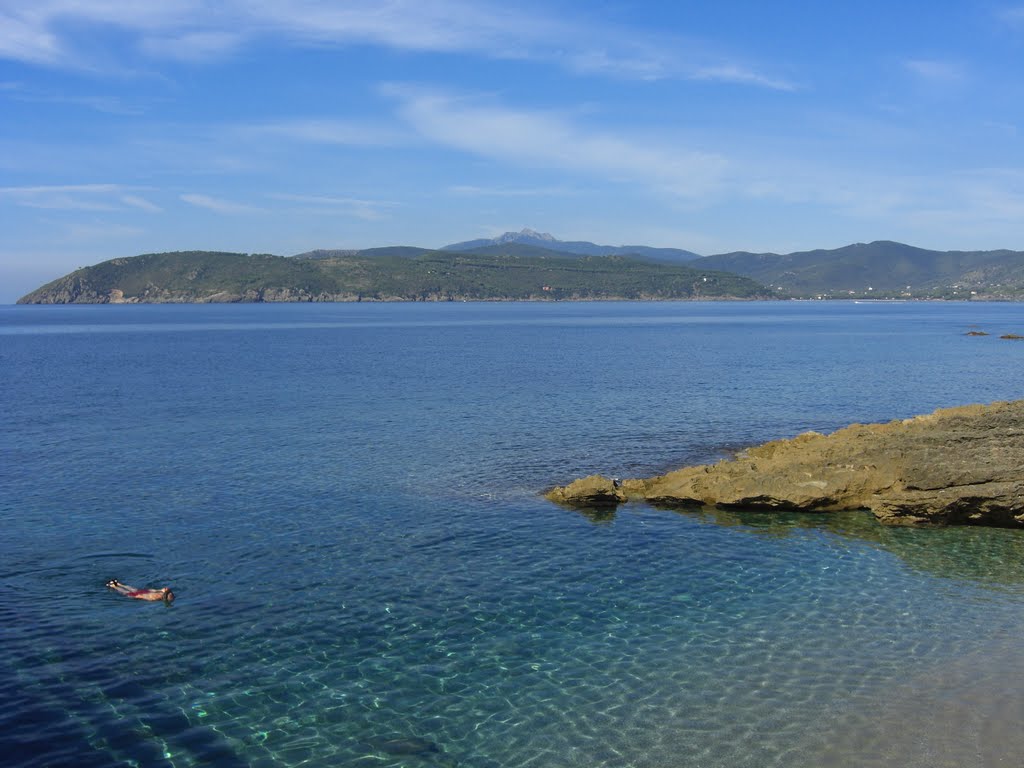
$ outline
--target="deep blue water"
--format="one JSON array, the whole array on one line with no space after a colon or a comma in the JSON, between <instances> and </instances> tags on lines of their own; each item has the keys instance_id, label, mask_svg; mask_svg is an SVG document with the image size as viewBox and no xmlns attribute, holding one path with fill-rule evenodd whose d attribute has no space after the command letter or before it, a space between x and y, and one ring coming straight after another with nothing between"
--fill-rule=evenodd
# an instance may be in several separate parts
<instances>
[{"instance_id":1,"label":"deep blue water","mask_svg":"<svg viewBox=\"0 0 1024 768\"><path fill-rule=\"evenodd\" d=\"M539 492L587 473L647 476L769 439L918 414L944 406L1024 397L1024 344L997 335L1024 332L1023 305L922 303L528 304L0 307L0 761L11 766L587 766L936 766L1020 764L1024 756L1018 639L1024 628L1024 533L1013 530L882 530L861 513L819 516L668 512L634 504L597 519L548 504ZM169 606L122 599L102 587L113 576L133 585L172 585L179 599Z\"/></svg>"}]
</instances>

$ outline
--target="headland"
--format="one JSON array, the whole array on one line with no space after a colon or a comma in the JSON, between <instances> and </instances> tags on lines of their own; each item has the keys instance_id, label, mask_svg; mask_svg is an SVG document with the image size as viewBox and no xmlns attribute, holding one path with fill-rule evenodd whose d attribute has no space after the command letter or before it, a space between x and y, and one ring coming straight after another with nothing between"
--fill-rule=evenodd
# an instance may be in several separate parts
<instances>
[{"instance_id":1,"label":"headland","mask_svg":"<svg viewBox=\"0 0 1024 768\"><path fill-rule=\"evenodd\" d=\"M811 432L747 449L734 458L711 464L683 468L654 478L619 480L594 475L551 490L546 495L551 501L579 508L610 507L633 500L671 507L713 507L728 509L822 512L869 509L881 523L892 525L983 525L1024 528L1024 400L941 409L927 415L879 424L854 424L830 434Z\"/></svg>"}]
</instances>

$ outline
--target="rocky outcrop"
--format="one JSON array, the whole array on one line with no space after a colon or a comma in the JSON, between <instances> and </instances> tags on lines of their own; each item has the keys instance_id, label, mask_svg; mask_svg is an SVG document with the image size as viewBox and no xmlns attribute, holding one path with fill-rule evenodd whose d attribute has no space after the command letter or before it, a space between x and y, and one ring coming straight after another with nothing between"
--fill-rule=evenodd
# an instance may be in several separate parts
<instances>
[{"instance_id":1,"label":"rocky outcrop","mask_svg":"<svg viewBox=\"0 0 1024 768\"><path fill-rule=\"evenodd\" d=\"M619 497L666 505L823 512L869 508L882 523L901 525L926 524L969 524L1024 527L1024 400L944 409L928 415L883 424L853 425L828 435L813 432L751 448L735 458L710 465L685 468L651 479L624 480L617 489L611 480L594 476L548 492L548 498L566 505L592 507L596 497L608 505Z\"/></svg>"},{"instance_id":2,"label":"rocky outcrop","mask_svg":"<svg viewBox=\"0 0 1024 768\"><path fill-rule=\"evenodd\" d=\"M628 500L626 496L619 487L618 483L614 480L597 475L593 475L575 481L564 487L554 489L546 495L550 500L576 507L588 508L613 507Z\"/></svg>"}]
</instances>

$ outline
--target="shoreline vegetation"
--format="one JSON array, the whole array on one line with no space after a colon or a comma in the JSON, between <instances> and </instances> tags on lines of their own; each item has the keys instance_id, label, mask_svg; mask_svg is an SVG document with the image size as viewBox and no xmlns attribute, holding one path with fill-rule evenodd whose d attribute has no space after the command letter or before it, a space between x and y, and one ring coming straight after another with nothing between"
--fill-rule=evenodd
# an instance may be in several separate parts
<instances>
[{"instance_id":1,"label":"shoreline vegetation","mask_svg":"<svg viewBox=\"0 0 1024 768\"><path fill-rule=\"evenodd\" d=\"M553 502L583 510L611 509L630 501L642 501L661 507L821 513L868 510L884 525L981 525L1024 529L1024 400L940 409L931 414L880 424L854 424L828 435L811 432L749 448L735 457L714 464L686 467L654 478L621 480L593 475L549 491L544 495Z\"/></svg>"},{"instance_id":2,"label":"shoreline vegetation","mask_svg":"<svg viewBox=\"0 0 1024 768\"><path fill-rule=\"evenodd\" d=\"M350 250L316 250L290 257L210 251L183 251L118 258L75 270L19 298L18 304L109 304L164 303L543 301L825 300L890 301L929 300L1024 301L1024 251L938 252L886 241L784 255L742 252L702 257L688 251L640 246L611 247L582 242L564 242L526 230L489 241L471 241L434 250L403 246Z\"/></svg>"}]
</instances>

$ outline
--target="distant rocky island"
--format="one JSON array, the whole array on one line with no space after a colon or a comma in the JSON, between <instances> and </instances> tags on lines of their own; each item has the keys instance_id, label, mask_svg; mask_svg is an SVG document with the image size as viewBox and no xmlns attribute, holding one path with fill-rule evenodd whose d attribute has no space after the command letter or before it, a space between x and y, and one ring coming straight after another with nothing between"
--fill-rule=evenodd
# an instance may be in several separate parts
<instances>
[{"instance_id":1,"label":"distant rocky island","mask_svg":"<svg viewBox=\"0 0 1024 768\"><path fill-rule=\"evenodd\" d=\"M936 410L933 414L881 424L856 424L827 435L811 432L748 449L736 457L715 464L689 467L648 479L616 480L596 475L548 491L547 499L577 508L609 508L633 500L671 507L713 507L721 509L820 512L869 509L880 522L891 525L982 525L1024 528L1024 404L1023 400Z\"/></svg>"},{"instance_id":2,"label":"distant rocky island","mask_svg":"<svg viewBox=\"0 0 1024 768\"><path fill-rule=\"evenodd\" d=\"M681 249L637 245L611 246L582 241L562 241L549 234L526 229L491 239L471 240L431 249L403 245L365 249L319 249L292 256L204 251L157 253L108 260L58 278L19 299L21 304L363 301L538 301L826 298L1024 300L1024 251L932 251L887 241L787 254L740 252L708 256Z\"/></svg>"}]
</instances>

